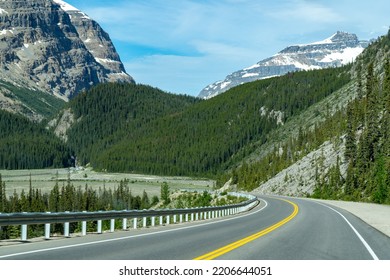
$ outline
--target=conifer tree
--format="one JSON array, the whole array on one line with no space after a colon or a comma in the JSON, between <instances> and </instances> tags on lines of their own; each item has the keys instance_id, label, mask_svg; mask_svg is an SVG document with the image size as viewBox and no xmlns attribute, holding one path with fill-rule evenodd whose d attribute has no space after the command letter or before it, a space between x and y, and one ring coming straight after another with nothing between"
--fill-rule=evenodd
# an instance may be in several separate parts
<instances>
[{"instance_id":1,"label":"conifer tree","mask_svg":"<svg viewBox=\"0 0 390 280\"><path fill-rule=\"evenodd\" d=\"M145 190L144 189L141 200L141 204L140 208L143 209L148 209L150 206L150 201L148 196Z\"/></svg>"},{"instance_id":2,"label":"conifer tree","mask_svg":"<svg viewBox=\"0 0 390 280\"><path fill-rule=\"evenodd\" d=\"M368 67L367 79L366 90L367 99L366 128L365 128L367 132L366 137L366 142L368 155L368 159L373 162L378 151L378 141L380 136L379 117L379 112L381 112L379 104L379 97L378 84L374 75L373 70L373 63L370 63Z\"/></svg>"},{"instance_id":3,"label":"conifer tree","mask_svg":"<svg viewBox=\"0 0 390 280\"><path fill-rule=\"evenodd\" d=\"M381 125L383 133L383 154L387 156L388 157L390 157L390 62L388 59L385 64L385 73L383 85L383 99L384 107L382 121L382 125Z\"/></svg>"},{"instance_id":4,"label":"conifer tree","mask_svg":"<svg viewBox=\"0 0 390 280\"><path fill-rule=\"evenodd\" d=\"M348 162L349 160L349 164L353 166L355 165L356 156L357 152L356 133L356 126L354 120L354 114L352 104L349 104L347 108L347 123L346 142L345 157Z\"/></svg>"},{"instance_id":5,"label":"conifer tree","mask_svg":"<svg viewBox=\"0 0 390 280\"><path fill-rule=\"evenodd\" d=\"M0 173L0 213L8 212L5 210L7 210L6 203L7 205L6 189L5 182L2 181L2 176Z\"/></svg>"},{"instance_id":6,"label":"conifer tree","mask_svg":"<svg viewBox=\"0 0 390 280\"><path fill-rule=\"evenodd\" d=\"M169 186L167 182L163 182L161 186L160 195L162 202L163 200L164 205L166 205L170 203L170 190Z\"/></svg>"}]
</instances>

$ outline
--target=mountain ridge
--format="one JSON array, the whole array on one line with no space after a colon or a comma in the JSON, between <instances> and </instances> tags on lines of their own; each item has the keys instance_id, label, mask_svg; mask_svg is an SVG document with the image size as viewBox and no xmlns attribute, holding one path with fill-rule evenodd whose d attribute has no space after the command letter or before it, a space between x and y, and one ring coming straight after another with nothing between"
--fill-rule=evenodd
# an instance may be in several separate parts
<instances>
[{"instance_id":1,"label":"mountain ridge","mask_svg":"<svg viewBox=\"0 0 390 280\"><path fill-rule=\"evenodd\" d=\"M271 57L264 59L253 65L243 69L234 72L221 81L216 82L205 87L198 95L199 98L208 99L220 94L238 85L256 80L279 76L292 72L303 70L321 69L331 67L337 67L352 62L368 45L368 41L362 41L358 39L356 35L345 32L338 31L330 37L324 40L308 44L293 45L286 48Z\"/></svg>"},{"instance_id":2,"label":"mountain ridge","mask_svg":"<svg viewBox=\"0 0 390 280\"><path fill-rule=\"evenodd\" d=\"M0 79L20 87L43 91L61 98L67 101L82 91L102 82L125 82L134 83L134 79L126 73L123 65L108 34L101 28L99 24L82 12L61 0L43 0L19 1L3 0L0 5L0 21L2 25L0 32Z\"/></svg>"}]
</instances>

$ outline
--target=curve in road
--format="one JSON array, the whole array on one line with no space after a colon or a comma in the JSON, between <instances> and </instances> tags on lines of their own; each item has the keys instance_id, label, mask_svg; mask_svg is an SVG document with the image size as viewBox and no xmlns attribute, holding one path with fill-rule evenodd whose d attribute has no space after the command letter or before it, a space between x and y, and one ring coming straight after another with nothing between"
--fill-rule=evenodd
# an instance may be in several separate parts
<instances>
[{"instance_id":1,"label":"curve in road","mask_svg":"<svg viewBox=\"0 0 390 280\"><path fill-rule=\"evenodd\" d=\"M204 259L255 260L259 259L278 260L289 260L350 259L354 260L365 259L390 259L390 238L365 223L347 211L309 200L261 196L262 204L245 215L241 214L233 218L224 218L217 221L198 221L191 224L179 224L153 228L124 231L99 235L93 234L80 238L70 238L2 247L0 251L0 259L77 260L124 260L128 259L141 260L179 260Z\"/></svg>"}]
</instances>

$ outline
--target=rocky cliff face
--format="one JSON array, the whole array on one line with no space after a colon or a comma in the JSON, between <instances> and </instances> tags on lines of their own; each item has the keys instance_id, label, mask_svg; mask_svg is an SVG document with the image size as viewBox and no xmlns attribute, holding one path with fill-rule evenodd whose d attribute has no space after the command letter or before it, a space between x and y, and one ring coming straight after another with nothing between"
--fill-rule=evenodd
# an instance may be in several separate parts
<instances>
[{"instance_id":1,"label":"rocky cliff face","mask_svg":"<svg viewBox=\"0 0 390 280\"><path fill-rule=\"evenodd\" d=\"M241 84L270 77L283 75L289 72L303 70L320 69L330 67L337 67L353 61L368 45L368 41L360 41L355 34L342 32L338 32L329 38L322 41L304 45L296 45L288 47L271 57L263 60L247 68L235 72L227 76L224 80L216 82L206 87L200 92L199 97L206 99L213 97L226 91L231 88Z\"/></svg>"},{"instance_id":2,"label":"rocky cliff face","mask_svg":"<svg viewBox=\"0 0 390 280\"><path fill-rule=\"evenodd\" d=\"M0 79L17 85L40 90L54 94L66 100L74 96L81 91L103 82L134 82L131 76L125 73L124 67L107 33L94 21L85 14L64 2L59 0L2 0L0 4Z\"/></svg>"}]
</instances>

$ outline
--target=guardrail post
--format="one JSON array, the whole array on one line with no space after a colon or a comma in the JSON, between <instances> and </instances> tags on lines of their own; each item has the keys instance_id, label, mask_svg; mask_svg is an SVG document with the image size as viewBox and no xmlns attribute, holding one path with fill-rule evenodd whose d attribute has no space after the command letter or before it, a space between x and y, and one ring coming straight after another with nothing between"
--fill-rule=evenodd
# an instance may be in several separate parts
<instances>
[{"instance_id":1,"label":"guardrail post","mask_svg":"<svg viewBox=\"0 0 390 280\"><path fill-rule=\"evenodd\" d=\"M122 223L122 228L123 230L127 230L127 218L123 218Z\"/></svg>"},{"instance_id":2,"label":"guardrail post","mask_svg":"<svg viewBox=\"0 0 390 280\"><path fill-rule=\"evenodd\" d=\"M151 226L154 227L155 227L155 218L157 217L154 216L152 217L151 218Z\"/></svg>"},{"instance_id":3,"label":"guardrail post","mask_svg":"<svg viewBox=\"0 0 390 280\"><path fill-rule=\"evenodd\" d=\"M45 238L46 240L50 239L50 223L46 224L45 225Z\"/></svg>"},{"instance_id":4,"label":"guardrail post","mask_svg":"<svg viewBox=\"0 0 390 280\"><path fill-rule=\"evenodd\" d=\"M87 223L86 221L82 221L82 236L86 236L87 232ZM87 213L87 211L83 211L83 213Z\"/></svg>"},{"instance_id":5,"label":"guardrail post","mask_svg":"<svg viewBox=\"0 0 390 280\"><path fill-rule=\"evenodd\" d=\"M194 213L191 213L191 221L194 221Z\"/></svg>"},{"instance_id":6,"label":"guardrail post","mask_svg":"<svg viewBox=\"0 0 390 280\"><path fill-rule=\"evenodd\" d=\"M27 225L21 225L21 240L23 241L27 241Z\"/></svg>"},{"instance_id":7,"label":"guardrail post","mask_svg":"<svg viewBox=\"0 0 390 280\"><path fill-rule=\"evenodd\" d=\"M186 213L185 216L185 221L188 222L188 213Z\"/></svg>"},{"instance_id":8,"label":"guardrail post","mask_svg":"<svg viewBox=\"0 0 390 280\"><path fill-rule=\"evenodd\" d=\"M65 222L64 225L64 235L65 237L69 237L70 236L69 225L70 223L69 222ZM69 213L69 211L65 211L65 213Z\"/></svg>"},{"instance_id":9,"label":"guardrail post","mask_svg":"<svg viewBox=\"0 0 390 280\"><path fill-rule=\"evenodd\" d=\"M50 239L50 223L46 223L48 224L45 224L45 238L46 240ZM47 212L45 213L49 214L52 212Z\"/></svg>"},{"instance_id":10,"label":"guardrail post","mask_svg":"<svg viewBox=\"0 0 390 280\"><path fill-rule=\"evenodd\" d=\"M102 220L98 220L98 230L97 231L99 234L102 233Z\"/></svg>"},{"instance_id":11,"label":"guardrail post","mask_svg":"<svg viewBox=\"0 0 390 280\"><path fill-rule=\"evenodd\" d=\"M199 213L197 211L195 218L196 221L200 220L199 219Z\"/></svg>"},{"instance_id":12,"label":"guardrail post","mask_svg":"<svg viewBox=\"0 0 390 280\"><path fill-rule=\"evenodd\" d=\"M180 214L179 218L179 222L182 223L183 221L183 214Z\"/></svg>"},{"instance_id":13,"label":"guardrail post","mask_svg":"<svg viewBox=\"0 0 390 280\"><path fill-rule=\"evenodd\" d=\"M163 225L163 216L160 216L159 219L159 225Z\"/></svg>"},{"instance_id":14,"label":"guardrail post","mask_svg":"<svg viewBox=\"0 0 390 280\"><path fill-rule=\"evenodd\" d=\"M166 217L166 224L169 225L170 223L170 217L168 214Z\"/></svg>"},{"instance_id":15,"label":"guardrail post","mask_svg":"<svg viewBox=\"0 0 390 280\"><path fill-rule=\"evenodd\" d=\"M115 230L115 219L111 219L110 222L110 232L114 232Z\"/></svg>"},{"instance_id":16,"label":"guardrail post","mask_svg":"<svg viewBox=\"0 0 390 280\"><path fill-rule=\"evenodd\" d=\"M143 228L146 228L147 224L147 217L143 217Z\"/></svg>"},{"instance_id":17,"label":"guardrail post","mask_svg":"<svg viewBox=\"0 0 390 280\"><path fill-rule=\"evenodd\" d=\"M137 229L137 218L134 218L133 221L133 229Z\"/></svg>"},{"instance_id":18,"label":"guardrail post","mask_svg":"<svg viewBox=\"0 0 390 280\"><path fill-rule=\"evenodd\" d=\"M177 222L177 216L175 213L173 216L173 223L176 224Z\"/></svg>"}]
</instances>

